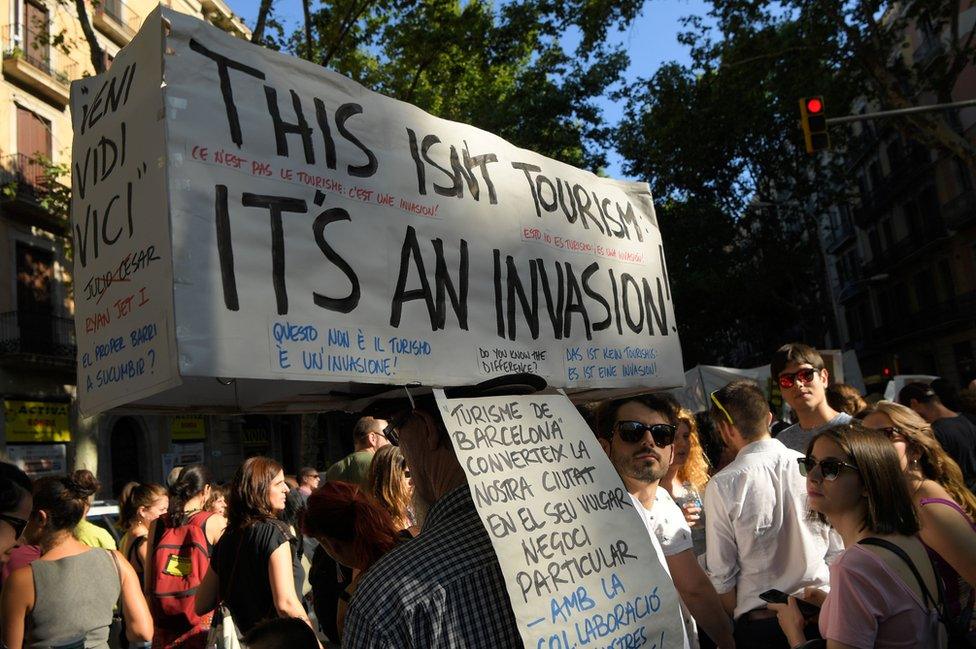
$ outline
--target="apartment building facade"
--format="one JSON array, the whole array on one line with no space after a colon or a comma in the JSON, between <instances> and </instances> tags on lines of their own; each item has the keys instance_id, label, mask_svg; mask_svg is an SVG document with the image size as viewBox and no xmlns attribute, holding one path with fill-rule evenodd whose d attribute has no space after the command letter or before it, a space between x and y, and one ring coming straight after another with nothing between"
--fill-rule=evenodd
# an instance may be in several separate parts
<instances>
[{"instance_id":1,"label":"apartment building facade","mask_svg":"<svg viewBox=\"0 0 976 649\"><path fill-rule=\"evenodd\" d=\"M216 416L190 412L167 416L121 410L88 419L80 419L75 406L76 352L71 283L70 231L67 219L50 205L52 196L44 159L66 166L70 163L72 130L68 105L70 80L95 72L74 3L56 0L1 0L2 78L0 82L0 388L5 402L0 451L25 465L34 476L59 473L83 466L97 471L107 497L116 494L129 479L162 481L171 466L198 462L210 465L219 480L228 480L243 458L264 453L282 459L289 468L298 466L307 454L314 459L320 437L317 418L306 418L304 436L302 416ZM87 5L89 18L105 55L106 66L133 37L156 4L145 0L101 0ZM203 18L238 37L249 38L249 30L222 0L168 0L172 9Z\"/></svg>"},{"instance_id":2,"label":"apartment building facade","mask_svg":"<svg viewBox=\"0 0 976 649\"><path fill-rule=\"evenodd\" d=\"M857 121L846 155L847 175L856 185L860 198L833 208L823 219L820 233L839 336L845 349L856 350L868 388L878 389L893 374L928 374L942 376L959 387L976 378L976 180L965 164L945 153L904 137L890 120ZM909 31L901 56L924 73L943 46L939 37L919 28ZM976 108L967 108L947 114L970 142L976 142ZM953 92L953 101L976 98L976 70L970 65L961 75ZM967 34L976 22L976 9L970 8L960 14L960 30ZM867 105L854 107L854 111L871 112L877 109Z\"/></svg>"}]
</instances>

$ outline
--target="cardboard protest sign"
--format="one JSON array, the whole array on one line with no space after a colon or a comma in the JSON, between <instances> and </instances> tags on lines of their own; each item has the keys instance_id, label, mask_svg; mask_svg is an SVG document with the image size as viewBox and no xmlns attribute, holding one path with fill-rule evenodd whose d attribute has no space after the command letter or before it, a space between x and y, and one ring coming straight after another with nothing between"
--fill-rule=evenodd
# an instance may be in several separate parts
<instances>
[{"instance_id":1,"label":"cardboard protest sign","mask_svg":"<svg viewBox=\"0 0 976 649\"><path fill-rule=\"evenodd\" d=\"M576 647L645 647L659 649L686 646L676 591L652 545L649 534L613 466L589 428L567 397L560 394L448 399L441 390L435 392L440 413L471 487L473 499L488 532L501 566L525 647L569 649Z\"/></svg>"},{"instance_id":2,"label":"cardboard protest sign","mask_svg":"<svg viewBox=\"0 0 976 649\"><path fill-rule=\"evenodd\" d=\"M199 20L160 7L106 74L74 84L72 100L77 136L73 161L78 174L105 134L119 149L116 175L76 184L73 210L77 251L85 244L86 259L75 259L82 283L96 277L96 291L79 299L78 337L94 365L80 368L79 399L85 413L132 402L144 408L259 410L317 409L361 392L371 384L461 385L512 372L532 372L567 390L668 387L682 384L682 363L661 238L647 184L608 180L519 148L474 127L439 119L413 106L382 96L324 68L238 40ZM91 99L106 82L105 100L96 106ZM98 175L104 171L106 153L98 151ZM128 315L112 310L120 299Z\"/></svg>"}]
</instances>

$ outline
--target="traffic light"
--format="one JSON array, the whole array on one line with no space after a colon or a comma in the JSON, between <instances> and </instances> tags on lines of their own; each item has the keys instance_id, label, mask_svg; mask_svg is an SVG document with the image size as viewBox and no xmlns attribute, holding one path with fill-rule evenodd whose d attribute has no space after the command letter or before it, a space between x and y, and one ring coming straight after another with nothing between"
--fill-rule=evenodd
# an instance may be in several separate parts
<instances>
[{"instance_id":1,"label":"traffic light","mask_svg":"<svg viewBox=\"0 0 976 649\"><path fill-rule=\"evenodd\" d=\"M813 153L830 148L830 143L825 114L825 106L821 96L800 98L801 126L803 131L806 149L807 153Z\"/></svg>"}]
</instances>

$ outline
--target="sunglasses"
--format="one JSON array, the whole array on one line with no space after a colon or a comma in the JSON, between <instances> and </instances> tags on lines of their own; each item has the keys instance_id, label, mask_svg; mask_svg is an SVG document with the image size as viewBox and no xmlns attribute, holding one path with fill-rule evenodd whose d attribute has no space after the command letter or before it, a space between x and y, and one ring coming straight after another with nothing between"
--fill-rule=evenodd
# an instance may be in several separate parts
<instances>
[{"instance_id":1,"label":"sunglasses","mask_svg":"<svg viewBox=\"0 0 976 649\"><path fill-rule=\"evenodd\" d=\"M798 381L807 384L811 382L816 374L819 370L812 368L805 368L793 373L783 373L778 376L778 383L781 388L786 389L794 387Z\"/></svg>"},{"instance_id":2,"label":"sunglasses","mask_svg":"<svg viewBox=\"0 0 976 649\"><path fill-rule=\"evenodd\" d=\"M24 530L28 524L28 520L4 514L0 514L0 520L7 522L13 529L15 534L15 538L20 538Z\"/></svg>"},{"instance_id":3,"label":"sunglasses","mask_svg":"<svg viewBox=\"0 0 976 649\"><path fill-rule=\"evenodd\" d=\"M846 467L858 472L858 467L834 458L827 458L818 462L810 457L805 457L801 458L797 458L801 475L805 477L809 475L815 467L819 467L823 479L827 481L835 481L839 475L841 470Z\"/></svg>"},{"instance_id":4,"label":"sunglasses","mask_svg":"<svg viewBox=\"0 0 976 649\"><path fill-rule=\"evenodd\" d=\"M641 440L646 432L650 432L655 445L662 448L666 447L672 444L674 440L676 431L676 426L668 424L657 424L649 425L636 421L620 421L615 425L615 429L623 441L629 443L635 443Z\"/></svg>"},{"instance_id":5,"label":"sunglasses","mask_svg":"<svg viewBox=\"0 0 976 649\"><path fill-rule=\"evenodd\" d=\"M734 426L734 422L732 417L729 413L719 401L716 395L717 391L710 392L710 398L712 402L724 415L727 419L730 425Z\"/></svg>"}]
</instances>

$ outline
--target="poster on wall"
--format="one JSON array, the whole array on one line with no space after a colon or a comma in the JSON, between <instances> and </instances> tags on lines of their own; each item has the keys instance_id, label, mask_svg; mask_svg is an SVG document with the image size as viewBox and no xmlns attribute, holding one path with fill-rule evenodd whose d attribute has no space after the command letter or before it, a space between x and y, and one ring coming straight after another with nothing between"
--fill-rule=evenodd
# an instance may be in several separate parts
<instances>
[{"instance_id":1,"label":"poster on wall","mask_svg":"<svg viewBox=\"0 0 976 649\"><path fill-rule=\"evenodd\" d=\"M8 443L6 450L7 456L13 463L20 467L33 479L49 476L62 476L67 474L66 453L66 444L12 444Z\"/></svg>"},{"instance_id":2,"label":"poster on wall","mask_svg":"<svg viewBox=\"0 0 976 649\"><path fill-rule=\"evenodd\" d=\"M526 150L478 128L434 117L414 106L381 95L319 66L247 43L193 18L159 7L107 73L72 84L72 111L76 134L73 163L78 171L73 197L76 274L84 291L79 302L79 400L86 415L127 402L143 408L284 412L320 410L390 384L462 385L516 372L531 372L572 393L673 387L683 384L681 353L660 232L648 184L603 178Z\"/></svg>"}]
</instances>

